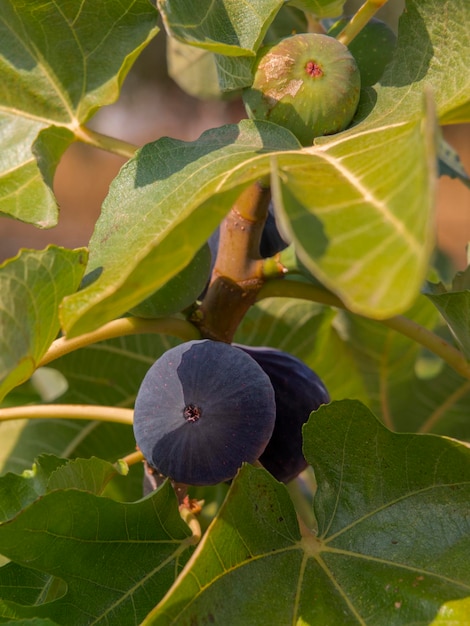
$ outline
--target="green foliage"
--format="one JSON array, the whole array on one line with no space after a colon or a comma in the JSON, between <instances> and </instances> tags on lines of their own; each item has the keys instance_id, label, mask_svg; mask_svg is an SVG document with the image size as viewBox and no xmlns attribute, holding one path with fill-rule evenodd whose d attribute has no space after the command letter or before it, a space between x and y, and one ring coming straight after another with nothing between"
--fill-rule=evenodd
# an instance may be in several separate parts
<instances>
[{"instance_id":1,"label":"green foliage","mask_svg":"<svg viewBox=\"0 0 470 626\"><path fill-rule=\"evenodd\" d=\"M229 623L235 626L250 623L359 624L400 624L433 619L446 601L468 596L468 577L465 552L469 547L468 523L466 509L470 487L468 450L460 444L437 437L389 433L359 402L344 401L319 408L304 428L306 457L312 463L318 482L318 491L314 501L318 530L317 534L301 532L287 491L264 471L245 467L235 481L219 514L177 582L163 601L145 621L144 625L189 624L194 616L208 623ZM269 606L258 601L266 589L270 589ZM446 543L441 542L443 529L449 522L452 530L446 531ZM429 507L436 502L440 504L429 517ZM440 547L432 554L429 550L429 542Z\"/></svg>"},{"instance_id":2,"label":"green foliage","mask_svg":"<svg viewBox=\"0 0 470 626\"><path fill-rule=\"evenodd\" d=\"M53 171L64 151L76 136L80 125L88 120L100 107L117 99L121 85L133 62L144 47L158 31L156 24L158 15L146 0L136 0L120 3L105 2L98 5L90 0L80 3L73 0L66 0L59 5L52 2L35 2L21 3L16 0L7 0L3 3L0 27L0 67L3 85L0 98L2 138L0 212L43 227L53 227L57 221L57 209L51 189ZM60 41L56 41L56 34L61 32Z\"/></svg>"},{"instance_id":3,"label":"green foliage","mask_svg":"<svg viewBox=\"0 0 470 626\"><path fill-rule=\"evenodd\" d=\"M451 279L436 272L434 210L437 175L448 174L468 185L469 178L455 152L441 140L439 125L470 122L470 80L467 57L470 6L466 0L409 0L399 22L396 47L378 82L364 86L353 123L342 133L320 138L304 149L290 131L269 121L243 121L208 130L191 143L164 137L138 148L91 130L86 124L100 108L115 101L134 61L158 31L159 18L167 31L170 71L181 87L197 97L236 97L253 82L254 61L261 45L298 31L319 31L343 12L343 0L158 1L156 9L148 0L61 0L5 0L0 18L0 214L43 228L54 226L59 218L52 182L60 158L71 143L80 140L129 159L111 185L87 248L69 250L52 245L42 250L23 250L0 266L0 556L0 624L43 626L78 626L82 624L274 624L467 625L470 611L470 533L468 507L470 492L470 313L468 268ZM130 419L120 424L118 412L131 413L141 381L154 360L177 343L203 337L220 339L227 326L236 328L227 341L276 347L300 358L323 378L333 401L312 413L303 431L305 456L310 466L299 478L284 486L263 469L245 465L231 483L189 490L154 476L159 488L142 498L144 467L136 453ZM289 247L274 258L260 259L257 252L266 214L268 184L277 226ZM208 239L220 227L218 255L212 246L212 282L209 288ZM70 419L72 408L81 410L80 419Z\"/></svg>"},{"instance_id":4,"label":"green foliage","mask_svg":"<svg viewBox=\"0 0 470 626\"><path fill-rule=\"evenodd\" d=\"M51 246L43 251L24 250L15 258L7 261L0 267L0 329L3 349L0 355L0 399L14 387L30 378L42 357L59 331L58 308L63 298L77 290L86 266L87 254L85 249L73 251Z\"/></svg>"}]
</instances>

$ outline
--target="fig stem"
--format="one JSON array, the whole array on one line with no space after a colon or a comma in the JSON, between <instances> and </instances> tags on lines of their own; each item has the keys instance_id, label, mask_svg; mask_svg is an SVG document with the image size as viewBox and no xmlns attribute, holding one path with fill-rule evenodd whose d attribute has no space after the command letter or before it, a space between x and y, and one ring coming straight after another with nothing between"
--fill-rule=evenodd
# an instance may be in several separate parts
<instances>
[{"instance_id":1,"label":"fig stem","mask_svg":"<svg viewBox=\"0 0 470 626\"><path fill-rule=\"evenodd\" d=\"M0 422L5 421L21 419L43 419L47 418L58 419L72 419L95 420L105 422L109 422L132 425L133 421L133 409L119 408L108 406L102 406L70 404L43 404L39 405L30 405L14 407L9 407L0 409Z\"/></svg>"},{"instance_id":2,"label":"fig stem","mask_svg":"<svg viewBox=\"0 0 470 626\"><path fill-rule=\"evenodd\" d=\"M136 451L130 454L123 457L117 462L122 462L126 463L127 466L131 466L142 462L144 458L141 452L140 451Z\"/></svg>"},{"instance_id":3,"label":"fig stem","mask_svg":"<svg viewBox=\"0 0 470 626\"><path fill-rule=\"evenodd\" d=\"M326 34L326 30L318 18L314 15L310 13L306 13L307 25L307 32L311 33Z\"/></svg>"},{"instance_id":4,"label":"fig stem","mask_svg":"<svg viewBox=\"0 0 470 626\"><path fill-rule=\"evenodd\" d=\"M171 317L148 319L130 317L114 320L91 332L69 339L61 337L53 342L38 364L38 367L44 366L52 361L80 348L102 341L127 335L142 334L165 334L177 337L185 341L200 339L200 333L193 325L185 320Z\"/></svg>"},{"instance_id":5,"label":"fig stem","mask_svg":"<svg viewBox=\"0 0 470 626\"><path fill-rule=\"evenodd\" d=\"M139 147L126 141L111 137L90 129L82 125L81 125L73 131L77 140L81 141L81 142L126 158L127 159L132 158Z\"/></svg>"},{"instance_id":6,"label":"fig stem","mask_svg":"<svg viewBox=\"0 0 470 626\"><path fill-rule=\"evenodd\" d=\"M388 0L366 0L362 6L357 11L346 25L338 34L336 38L338 41L346 46L348 46L381 7L385 5Z\"/></svg>"},{"instance_id":7,"label":"fig stem","mask_svg":"<svg viewBox=\"0 0 470 626\"><path fill-rule=\"evenodd\" d=\"M255 300L256 296L264 281L263 262L258 251L271 197L270 189L258 180L243 191L221 224L218 252L207 293L193 320L200 330L203 337L230 343L240 322Z\"/></svg>"},{"instance_id":8,"label":"fig stem","mask_svg":"<svg viewBox=\"0 0 470 626\"><path fill-rule=\"evenodd\" d=\"M427 329L416 322L402 315L398 315L393 317L380 320L368 319L383 324L420 344L438 356L460 375L465 378L470 380L470 363L459 350L433 332ZM257 300L272 297L290 297L309 300L335 307L348 310L342 301L332 293L308 283L291 280L274 280L266 282L257 295Z\"/></svg>"}]
</instances>

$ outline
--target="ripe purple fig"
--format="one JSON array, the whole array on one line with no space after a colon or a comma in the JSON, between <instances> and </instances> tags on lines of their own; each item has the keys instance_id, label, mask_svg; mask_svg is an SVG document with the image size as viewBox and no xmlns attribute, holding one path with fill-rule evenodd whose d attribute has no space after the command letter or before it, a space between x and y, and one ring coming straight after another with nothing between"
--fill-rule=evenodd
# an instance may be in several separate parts
<instances>
[{"instance_id":1,"label":"ripe purple fig","mask_svg":"<svg viewBox=\"0 0 470 626\"><path fill-rule=\"evenodd\" d=\"M285 352L272 348L239 346L259 364L269 377L275 393L276 409L276 419L272 437L259 459L263 466L278 480L285 483L289 482L308 466L302 451L302 427L309 417L310 413L330 401L328 392L319 376L299 359Z\"/></svg>"},{"instance_id":2,"label":"ripe purple fig","mask_svg":"<svg viewBox=\"0 0 470 626\"><path fill-rule=\"evenodd\" d=\"M249 116L255 119L270 121L287 128L297 137L302 145L311 145L315 137L337 133L345 129L351 122L358 106L361 86L360 75L356 62L347 47L332 37L326 35L310 33L304 33L288 37L273 46L261 48L256 64L253 86L244 91L244 102Z\"/></svg>"},{"instance_id":3,"label":"ripe purple fig","mask_svg":"<svg viewBox=\"0 0 470 626\"><path fill-rule=\"evenodd\" d=\"M134 432L137 444L151 467L177 482L193 485L213 485L233 478L243 462L251 463L258 460L273 432L276 410L273 389L267 374L246 352L227 344L208 340L198 340L181 344L167 351L154 363L145 376L136 398L134 414Z\"/></svg>"}]
</instances>

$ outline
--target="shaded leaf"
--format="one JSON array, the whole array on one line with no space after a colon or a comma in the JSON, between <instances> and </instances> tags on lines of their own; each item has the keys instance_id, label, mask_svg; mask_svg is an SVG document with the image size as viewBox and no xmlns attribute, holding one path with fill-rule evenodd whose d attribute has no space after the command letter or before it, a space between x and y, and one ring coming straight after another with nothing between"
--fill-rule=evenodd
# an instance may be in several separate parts
<instances>
[{"instance_id":1,"label":"shaded leaf","mask_svg":"<svg viewBox=\"0 0 470 626\"><path fill-rule=\"evenodd\" d=\"M211 252L208 244L205 244L195 255L189 264L162 287L129 311L132 315L145 318L159 318L179 313L193 304L204 290L209 279L211 264Z\"/></svg>"},{"instance_id":2,"label":"shaded leaf","mask_svg":"<svg viewBox=\"0 0 470 626\"><path fill-rule=\"evenodd\" d=\"M470 491L470 450L455 441L434 436L394 434L386 430L362 404L356 401L342 401L323 406L313 414L304 429L305 439L304 450L315 471L319 489L313 502L320 532L316 535L303 528L301 534L285 488L262 470L244 467L233 484L225 503L180 577L167 595L144 621L144 625L189 624L197 617L200 622L263 625L267 623L340 624L365 624L382 625L431 622L444 606L449 621L456 615L451 603L469 596L470 567L467 557L470 539L467 504Z\"/></svg>"},{"instance_id":3,"label":"shaded leaf","mask_svg":"<svg viewBox=\"0 0 470 626\"><path fill-rule=\"evenodd\" d=\"M238 56L254 55L261 42L269 26L282 4L283 0L247 0L241 4L236 0L226 0L222 3L209 0L201 0L196 4L187 0L157 0L157 4L162 16L167 31L171 36L191 45L202 47L218 54Z\"/></svg>"},{"instance_id":4,"label":"shaded leaf","mask_svg":"<svg viewBox=\"0 0 470 626\"><path fill-rule=\"evenodd\" d=\"M0 477L0 500L1 504L0 519L2 523L12 518L40 497L54 490L72 488L87 491L98 495L102 492L109 480L118 473L122 473L120 466L96 458L67 461L54 456L43 454L36 459L31 470L27 470L21 475L9 473L4 476Z\"/></svg>"},{"instance_id":5,"label":"shaded leaf","mask_svg":"<svg viewBox=\"0 0 470 626\"><path fill-rule=\"evenodd\" d=\"M78 3L73 0L65 0L61 2L23 2L19 0L5 0L2 4L0 23L0 72L2 76L2 89L0 99L0 134L2 145L0 160L0 212L43 227L52 227L57 221L57 208L52 189L52 180L56 165L64 151L78 133L77 128L91 117L98 108L117 99L122 82L138 54L158 31L156 24L157 13L147 0L127 0L117 3L112 0L104 0L98 4L89 0Z\"/></svg>"},{"instance_id":6,"label":"shaded leaf","mask_svg":"<svg viewBox=\"0 0 470 626\"><path fill-rule=\"evenodd\" d=\"M167 38L167 48L166 55L169 76L187 93L195 97L203 100L221 97L221 90L219 84L214 53L202 48L191 46L171 37Z\"/></svg>"},{"instance_id":7,"label":"shaded leaf","mask_svg":"<svg viewBox=\"0 0 470 626\"><path fill-rule=\"evenodd\" d=\"M97 279L83 290L64 300L61 312L63 326L70 337L93 329L123 313L160 287L187 265L194 254L205 242L226 214L243 187L268 171L269 151L298 148L298 142L288 131L269 123L256 123L245 120L238 125L229 125L203 133L199 139L190 143L167 138L163 138L142 148L123 168L111 186L90 242L90 256L88 280Z\"/></svg>"},{"instance_id":8,"label":"shaded leaf","mask_svg":"<svg viewBox=\"0 0 470 626\"><path fill-rule=\"evenodd\" d=\"M59 332L58 309L63 298L77 290L84 271L87 258L87 249L69 250L55 246L48 246L44 251L23 250L16 257L5 262L0 268L0 339L2 346L0 354L0 400L10 390L30 377L36 368L39 361Z\"/></svg>"},{"instance_id":9,"label":"shaded leaf","mask_svg":"<svg viewBox=\"0 0 470 626\"><path fill-rule=\"evenodd\" d=\"M468 110L470 102L470 77L466 67L466 59L468 47L468 34L466 26L470 18L470 4L465 0L410 0L399 21L397 45L392 60L386 69L378 85L366 92L356 118L361 120L365 114L369 116L364 125L374 126L379 122L390 124L407 121L420 116L423 91L431 91L436 104L437 113L440 123L455 123L468 121Z\"/></svg>"},{"instance_id":10,"label":"shaded leaf","mask_svg":"<svg viewBox=\"0 0 470 626\"><path fill-rule=\"evenodd\" d=\"M166 482L159 490L146 499L136 503L124 504L82 491L72 490L54 491L37 500L11 520L0 526L0 552L24 567L51 574L65 582L64 593L58 599L31 607L4 600L0 605L0 615L20 618L33 617L49 618L61 624L100 623L138 624L158 599L162 597L177 575L191 541L187 527L180 518L174 492ZM11 569L0 568L0 586L11 584Z\"/></svg>"},{"instance_id":11,"label":"shaded leaf","mask_svg":"<svg viewBox=\"0 0 470 626\"><path fill-rule=\"evenodd\" d=\"M223 93L236 90L239 90L252 84L253 80L253 57L233 57L214 54L218 80L220 88Z\"/></svg>"},{"instance_id":12,"label":"shaded leaf","mask_svg":"<svg viewBox=\"0 0 470 626\"><path fill-rule=\"evenodd\" d=\"M429 282L425 285L424 293L440 312L447 323L454 336L465 355L470 359L470 265L466 270L457 273L453 280L452 284L448 290L442 283L437 284Z\"/></svg>"}]
</instances>

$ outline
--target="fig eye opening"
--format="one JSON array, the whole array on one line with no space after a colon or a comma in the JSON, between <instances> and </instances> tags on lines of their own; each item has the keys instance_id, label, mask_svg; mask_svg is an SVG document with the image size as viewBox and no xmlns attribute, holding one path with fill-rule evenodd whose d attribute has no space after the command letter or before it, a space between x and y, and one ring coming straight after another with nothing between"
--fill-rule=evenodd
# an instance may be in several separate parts
<instances>
[{"instance_id":1,"label":"fig eye opening","mask_svg":"<svg viewBox=\"0 0 470 626\"><path fill-rule=\"evenodd\" d=\"M184 418L187 422L192 423L196 422L200 419L202 411L199 407L193 404L189 404L184 408L183 413Z\"/></svg>"},{"instance_id":2,"label":"fig eye opening","mask_svg":"<svg viewBox=\"0 0 470 626\"><path fill-rule=\"evenodd\" d=\"M316 61L312 60L311 60L309 61L308 61L305 67L306 71L311 77L315 78L323 76L323 71L321 67Z\"/></svg>"}]
</instances>

